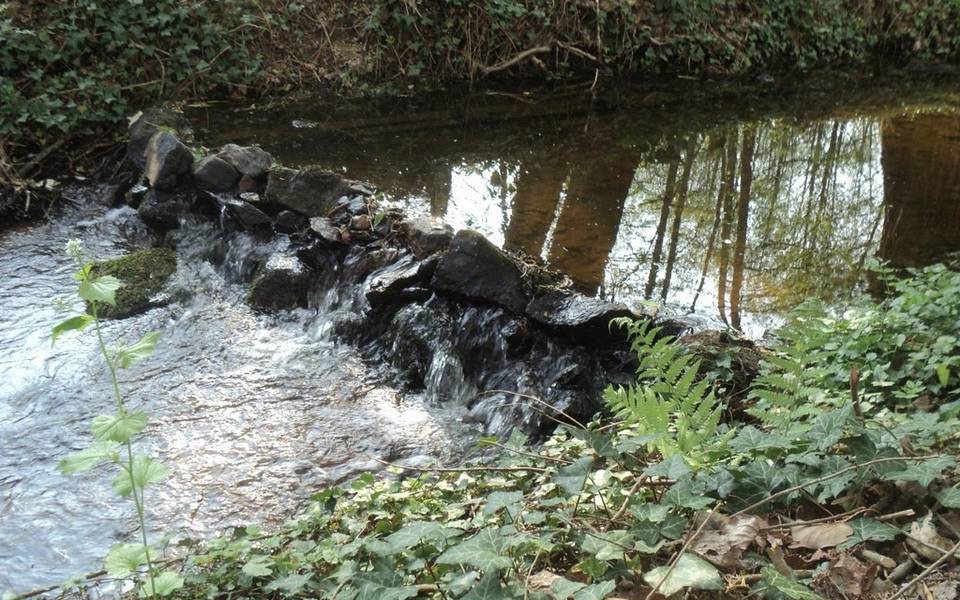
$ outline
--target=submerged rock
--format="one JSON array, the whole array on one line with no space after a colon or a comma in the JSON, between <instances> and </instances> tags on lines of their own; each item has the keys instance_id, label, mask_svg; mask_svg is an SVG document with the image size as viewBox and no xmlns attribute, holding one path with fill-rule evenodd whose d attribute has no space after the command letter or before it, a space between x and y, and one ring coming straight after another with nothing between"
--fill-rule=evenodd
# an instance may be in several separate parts
<instances>
[{"instance_id":1,"label":"submerged rock","mask_svg":"<svg viewBox=\"0 0 960 600\"><path fill-rule=\"evenodd\" d=\"M131 123L128 129L128 141L126 153L127 159L140 169L145 169L146 159L145 155L148 144L155 134L163 129L173 130L185 134L189 132L189 121L182 113L166 108L150 108L143 111L138 118Z\"/></svg>"},{"instance_id":2,"label":"submerged rock","mask_svg":"<svg viewBox=\"0 0 960 600\"><path fill-rule=\"evenodd\" d=\"M400 231L405 238L409 246L417 258L424 258L432 254L448 248L454 236L452 227L436 218L419 218L401 222Z\"/></svg>"},{"instance_id":3,"label":"submerged rock","mask_svg":"<svg viewBox=\"0 0 960 600\"><path fill-rule=\"evenodd\" d=\"M239 172L229 163L216 156L208 156L193 164L193 178L198 189L215 192L227 192L233 190L239 181L241 176Z\"/></svg>"},{"instance_id":4,"label":"submerged rock","mask_svg":"<svg viewBox=\"0 0 960 600\"><path fill-rule=\"evenodd\" d=\"M273 157L258 146L241 146L234 144L226 144L216 156L232 166L243 176L253 179L257 179L267 174L274 162Z\"/></svg>"},{"instance_id":5,"label":"submerged rock","mask_svg":"<svg viewBox=\"0 0 960 600\"><path fill-rule=\"evenodd\" d=\"M179 215L186 201L185 195L181 193L173 193L155 189L151 189L146 192L137 209L143 221L152 228L162 231L166 231L179 227Z\"/></svg>"},{"instance_id":6,"label":"submerged rock","mask_svg":"<svg viewBox=\"0 0 960 600\"><path fill-rule=\"evenodd\" d=\"M431 282L432 286L437 290L491 302L519 314L523 312L527 302L520 270L513 260L479 233L471 230L460 230L453 238L447 251L441 258Z\"/></svg>"},{"instance_id":7,"label":"submerged rock","mask_svg":"<svg viewBox=\"0 0 960 600\"><path fill-rule=\"evenodd\" d=\"M578 344L597 347L601 347L619 344L625 342L625 337L620 329L610 329L610 321L615 318L625 317L636 318L635 314L622 304L609 302L570 290L551 289L537 295L527 306L524 312L533 320L550 328Z\"/></svg>"},{"instance_id":8,"label":"submerged rock","mask_svg":"<svg viewBox=\"0 0 960 600\"><path fill-rule=\"evenodd\" d=\"M161 291L168 278L175 272L177 263L176 254L171 248L159 247L139 251L117 258L96 263L93 271L98 275L111 275L120 280L123 285L116 291L116 307L98 304L98 312L100 317L111 319L124 318L144 311L156 305L152 298Z\"/></svg>"},{"instance_id":9,"label":"submerged rock","mask_svg":"<svg viewBox=\"0 0 960 600\"><path fill-rule=\"evenodd\" d=\"M151 137L146 149L145 173L151 187L162 190L170 190L175 189L181 177L190 172L193 164L193 156L189 148L179 141L175 135L166 131L159 131Z\"/></svg>"},{"instance_id":10,"label":"submerged rock","mask_svg":"<svg viewBox=\"0 0 960 600\"><path fill-rule=\"evenodd\" d=\"M348 192L351 182L344 179L334 172L315 168L297 170L284 167L276 167L270 170L264 200L269 203L312 217L326 217L336 206L336 201Z\"/></svg>"},{"instance_id":11,"label":"submerged rock","mask_svg":"<svg viewBox=\"0 0 960 600\"><path fill-rule=\"evenodd\" d=\"M256 309L268 311L286 309L307 306L311 278L310 272L295 255L285 252L277 252L271 256L260 269L250 287L247 296L247 302Z\"/></svg>"}]
</instances>

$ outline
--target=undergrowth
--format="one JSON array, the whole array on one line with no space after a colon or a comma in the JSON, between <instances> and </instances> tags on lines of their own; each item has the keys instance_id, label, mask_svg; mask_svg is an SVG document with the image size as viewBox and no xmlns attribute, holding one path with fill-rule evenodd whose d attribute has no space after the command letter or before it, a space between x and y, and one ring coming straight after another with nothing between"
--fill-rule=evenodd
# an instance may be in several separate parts
<instances>
[{"instance_id":1,"label":"undergrowth","mask_svg":"<svg viewBox=\"0 0 960 600\"><path fill-rule=\"evenodd\" d=\"M509 440L483 439L479 444L495 451L463 466L427 468L389 467L390 477L363 475L347 486L321 491L300 515L272 533L255 526L241 528L188 551L181 565L185 586L174 594L184 598L223 598L454 599L514 598L547 599L651 598L693 591L701 596L809 599L899 598L919 582L936 586L939 568L960 549L957 521L960 507L956 457L960 404L957 397L956 349L942 338L953 335L960 303L960 273L935 265L898 279L882 272L893 294L880 302L865 298L839 317L810 302L797 309L754 387L753 423L721 423L723 381L701 375L698 361L645 325L626 322L639 358L637 385L606 391L611 415L586 424L564 423L543 444L532 446L517 432ZM862 393L851 392L848 368L852 361L860 366Z\"/></svg>"}]
</instances>

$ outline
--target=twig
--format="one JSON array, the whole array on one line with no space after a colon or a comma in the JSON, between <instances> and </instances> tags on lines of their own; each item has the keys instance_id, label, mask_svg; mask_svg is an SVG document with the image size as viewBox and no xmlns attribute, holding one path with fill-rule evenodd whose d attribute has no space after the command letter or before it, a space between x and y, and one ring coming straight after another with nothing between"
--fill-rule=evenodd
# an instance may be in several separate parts
<instances>
[{"instance_id":1,"label":"twig","mask_svg":"<svg viewBox=\"0 0 960 600\"><path fill-rule=\"evenodd\" d=\"M645 598L645 600L651 600L665 581L668 579L686 550L701 533L722 504L722 502L718 502L691 536L687 539L671 561L664 575L660 580L650 591Z\"/></svg>"},{"instance_id":2,"label":"twig","mask_svg":"<svg viewBox=\"0 0 960 600\"><path fill-rule=\"evenodd\" d=\"M960 541L948 551L913 579L898 590L889 600L897 600L903 597L905 593L915 585L923 580L955 554L960 548Z\"/></svg>"},{"instance_id":3,"label":"twig","mask_svg":"<svg viewBox=\"0 0 960 600\"><path fill-rule=\"evenodd\" d=\"M528 452L513 448L495 441L484 441L479 445L497 447L509 452L537 460L545 460L555 462L566 466L572 464L570 461L554 457Z\"/></svg>"},{"instance_id":4,"label":"twig","mask_svg":"<svg viewBox=\"0 0 960 600\"><path fill-rule=\"evenodd\" d=\"M493 389L480 392L476 397L478 398L485 395L502 394L509 394L536 402L543 405L569 420L569 421L583 429L588 429L584 424L561 409L551 405L542 399L538 397L514 391L501 389Z\"/></svg>"},{"instance_id":5,"label":"twig","mask_svg":"<svg viewBox=\"0 0 960 600\"><path fill-rule=\"evenodd\" d=\"M523 467L519 466L511 467L497 467L493 466L471 467L410 467L389 462L373 457L373 460L385 465L403 470L421 472L459 473L468 472L532 472L547 473L551 470L538 467Z\"/></svg>"},{"instance_id":6,"label":"twig","mask_svg":"<svg viewBox=\"0 0 960 600\"><path fill-rule=\"evenodd\" d=\"M942 455L930 455L918 457L887 457L875 459L863 463L850 466L830 474L799 484L790 487L770 495L763 499L756 502L737 512L730 516L731 519L751 511L769 502L807 487L821 483L837 477L849 472L868 467L877 464L900 461L917 461L928 460L940 457Z\"/></svg>"},{"instance_id":7,"label":"twig","mask_svg":"<svg viewBox=\"0 0 960 600\"><path fill-rule=\"evenodd\" d=\"M843 521L863 513L871 511L869 508L861 507L838 515L834 515L810 520L799 520L765 526L760 528L761 531L775 530L835 521Z\"/></svg>"},{"instance_id":8,"label":"twig","mask_svg":"<svg viewBox=\"0 0 960 600\"><path fill-rule=\"evenodd\" d=\"M619 518L623 516L629 504L631 497L636 493L637 493L645 481L645 476L640 476L632 488L627 493L626 497L618 510L610 519L611 522L615 522L619 520Z\"/></svg>"},{"instance_id":9,"label":"twig","mask_svg":"<svg viewBox=\"0 0 960 600\"><path fill-rule=\"evenodd\" d=\"M507 60L492 66L477 65L481 72L485 75L504 70L525 59L536 54L548 53L552 50L550 46L539 46L530 48L517 54L513 57Z\"/></svg>"}]
</instances>

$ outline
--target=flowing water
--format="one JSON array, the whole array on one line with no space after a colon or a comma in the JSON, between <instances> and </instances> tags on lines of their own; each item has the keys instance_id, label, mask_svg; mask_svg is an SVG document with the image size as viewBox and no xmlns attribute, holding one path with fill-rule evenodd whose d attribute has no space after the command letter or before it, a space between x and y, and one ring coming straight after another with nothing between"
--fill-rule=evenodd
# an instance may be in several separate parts
<instances>
[{"instance_id":1,"label":"flowing water","mask_svg":"<svg viewBox=\"0 0 960 600\"><path fill-rule=\"evenodd\" d=\"M707 324L729 324L757 337L806 295L840 304L858 288L871 256L916 266L960 248L960 90L954 79L922 85L894 82L879 88L803 88L789 93L700 96L688 87L632 91L595 100L586 95L488 95L381 104L356 104L337 110L300 103L270 109L196 108L190 112L199 138L211 147L223 142L258 142L286 164L322 164L379 186L381 202L479 230L502 246L534 256L569 274L582 291L634 305L664 299L672 312ZM353 310L348 291L331 288L315 295L310 308L262 316L245 307L240 276L256 257L283 246L286 239L258 240L244 234L222 235L214 223L186 220L178 234L179 269L166 290L164 306L106 327L107 336L135 339L148 330L164 332L155 356L121 375L123 388L153 417L144 440L173 472L149 497L154 525L177 536L204 537L224 527L256 521L276 522L321 488L380 465L373 457L398 462L456 459L479 431L462 399L474 395L453 347L437 346L420 386L401 386L391 369L328 336L335 314ZM0 531L0 589L28 589L95 569L112 542L129 539L133 527L131 506L112 497L107 472L68 478L55 471L59 458L89 442L89 419L112 408L104 366L87 336L68 335L51 346L48 331L61 317L54 300L72 304L72 265L62 252L66 240L77 237L103 258L154 242L131 209L103 206L101 187L76 185L67 194L74 202L48 222L0 232ZM450 328L490 336L511 323L502 315L467 311ZM545 372L541 361L522 368L504 361L487 381L503 388ZM508 412L487 428L504 431L515 416ZM413 306L401 316L414 323L423 309ZM404 339L394 339L386 352L402 352Z\"/></svg>"}]
</instances>

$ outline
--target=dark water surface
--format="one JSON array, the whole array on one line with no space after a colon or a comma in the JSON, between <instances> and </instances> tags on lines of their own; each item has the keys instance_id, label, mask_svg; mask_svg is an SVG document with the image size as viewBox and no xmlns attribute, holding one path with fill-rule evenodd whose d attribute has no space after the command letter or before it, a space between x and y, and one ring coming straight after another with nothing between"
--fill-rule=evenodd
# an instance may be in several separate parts
<instances>
[{"instance_id":1,"label":"dark water surface","mask_svg":"<svg viewBox=\"0 0 960 600\"><path fill-rule=\"evenodd\" d=\"M725 91L691 83L624 92L593 99L581 89L559 94L490 94L348 105L336 110L306 102L261 110L216 106L190 109L199 139L211 147L226 142L258 142L287 165L323 164L379 186L381 203L479 230L502 246L537 256L569 274L582 290L632 305L665 299L670 311L708 323L727 323L757 337L808 294L840 304L860 286L866 263L875 255L905 265L921 265L960 246L960 79L925 80L807 84L795 88ZM282 519L319 488L378 465L372 455L397 461L450 460L476 434L461 403L437 403L433 376L422 393L402 391L384 371L361 360L358 350L329 341L330 306L350 310L344 298L314 297L311 309L264 316L249 311L233 275L251 255L267 251L242 233L223 241L213 224L187 221L181 227L178 270L167 290L170 304L107 327L108 336L134 339L153 329L164 334L155 356L122 376L132 402L153 416L144 441L169 466L173 476L148 498L154 525L177 536L202 537L229 525ZM120 254L149 240L132 210L102 207L90 188L70 192L78 204L49 222L0 232L0 588L21 591L96 569L112 542L130 540L133 516L130 504L113 499L106 470L87 477L63 477L54 468L61 457L88 444L91 417L112 406L104 369L90 341L70 335L51 347L49 329L62 318L52 301L71 299L72 267L62 250L67 239L80 237L103 258Z\"/></svg>"},{"instance_id":2,"label":"dark water surface","mask_svg":"<svg viewBox=\"0 0 960 600\"><path fill-rule=\"evenodd\" d=\"M582 291L636 306L646 301L665 301L674 314L688 314L712 325L727 324L757 337L808 295L839 304L858 288L867 260L875 255L902 265L923 265L960 245L960 79L954 74L890 77L877 81L833 75L828 81L713 89L691 82L628 90L593 99L581 89L561 93L493 94L353 104L333 109L309 101L273 108L198 107L189 110L201 141L212 147L224 142L259 143L287 165L317 164L378 185L387 204L400 204L410 212L441 217L456 227L474 227L502 246L537 256L570 275Z\"/></svg>"}]
</instances>

